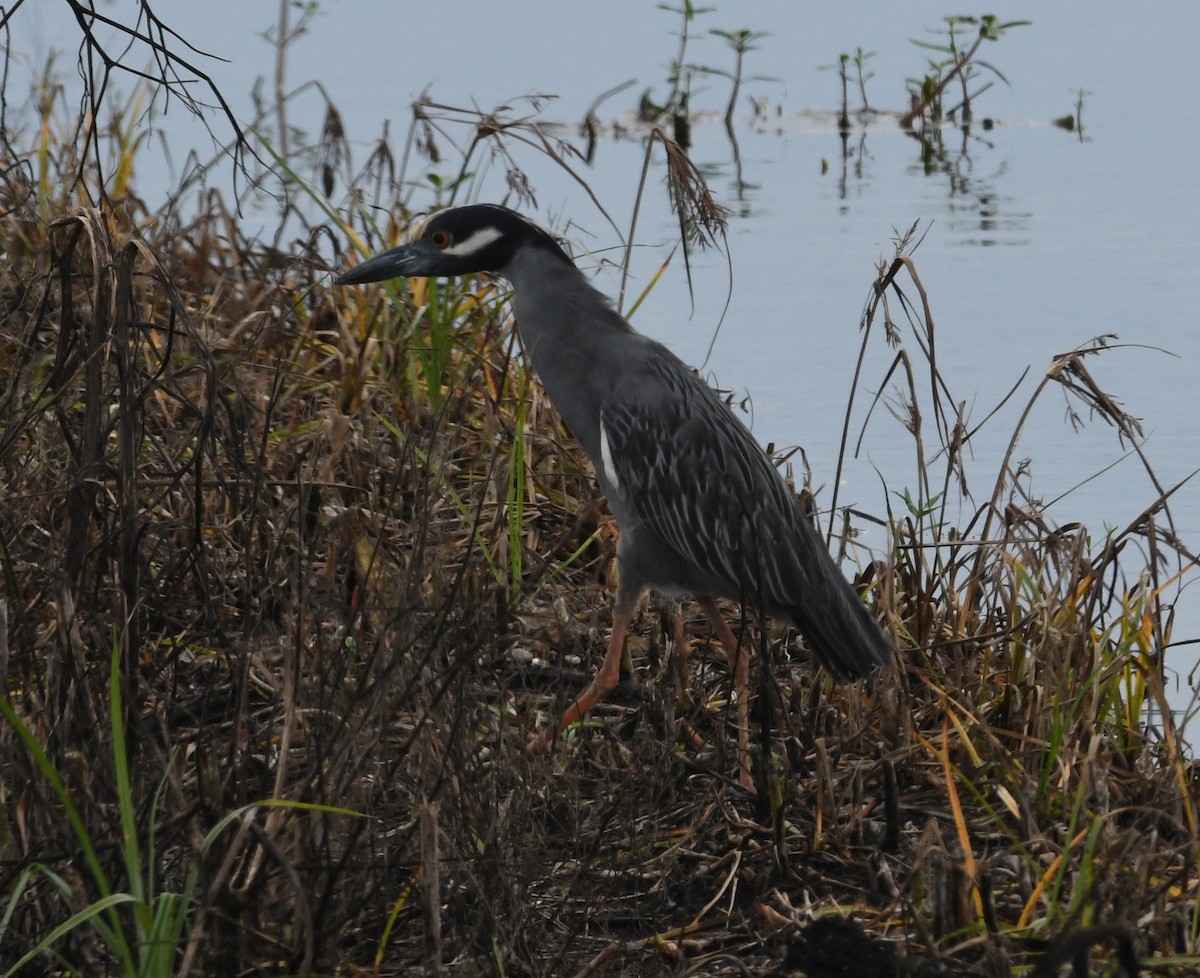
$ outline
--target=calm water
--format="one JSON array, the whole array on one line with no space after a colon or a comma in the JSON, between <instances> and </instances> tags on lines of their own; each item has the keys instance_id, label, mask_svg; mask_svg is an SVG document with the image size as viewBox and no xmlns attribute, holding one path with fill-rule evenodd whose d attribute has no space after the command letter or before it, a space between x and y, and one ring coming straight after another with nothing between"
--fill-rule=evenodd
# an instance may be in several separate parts
<instances>
[{"instance_id":1,"label":"calm water","mask_svg":"<svg viewBox=\"0 0 1200 978\"><path fill-rule=\"evenodd\" d=\"M923 70L926 55L909 43L951 8L941 3L808 5L762 0L749 7L726 4L696 22L689 61L724 69L732 63L723 41L706 35L709 28L770 31L747 60L745 94L767 100L768 122L755 122L743 98L736 130L747 189L735 187L731 146L719 122L696 125L694 155L734 214L729 237L733 273L730 309L716 331L730 282L725 258L712 252L695 255L695 312L678 263L636 315L636 324L753 402L754 430L764 442L803 446L828 502L845 399L858 346L857 326L878 258L891 256L893 231L919 221L927 236L914 257L937 322L942 372L974 421L980 421L1030 366L1023 390L979 436L969 470L978 503L986 498L1017 416L1053 356L1109 332L1130 346L1088 361L1100 384L1146 424L1146 453L1165 485L1199 467L1200 335L1192 305L1200 257L1200 188L1194 176L1200 141L1193 118L1200 91L1192 46L1200 31L1200 7L1191 0L1167 0L1147 9L1116 2L1011 5L1002 17L1033 20L984 52L1008 78L979 97L975 111L998 122L966 143L948 132L949 167L926 173L916 143L885 117L855 131L846 165L833 117L840 93L835 73L819 70L844 51L875 50L867 92L875 109L905 108L904 79ZM533 91L558 95L543 117L574 126L597 94L631 78L636 84L600 109L601 118L629 117L643 88L662 98L678 18L640 0L565 7L547 0L513 0L506 4L444 0L435 6L386 0L326 0L310 31L291 50L288 87L316 78L337 104L363 159L386 119L400 143L412 99L427 87L436 101L487 108ZM1114 462L1115 468L1065 497L1050 513L1060 524L1079 519L1098 533L1128 524L1156 495L1137 462L1099 419L1076 433L1066 421L1063 395L1051 391L1029 423L1018 456L1032 459L1032 492L1049 501ZM155 11L198 47L231 60L203 64L247 118L254 79L272 72L272 51L257 34L274 25L275 3L209 0L205 4L161 3ZM915 484L911 451L897 422L880 410L866 431L862 456L847 470L840 500L882 512L881 476L894 491ZM603 249L616 240L580 189L532 151L517 157L537 191L542 219L572 219L585 246ZM643 151L635 140L606 139L586 177L620 225L628 221ZM12 30L32 56L75 35L56 4L18 11ZM1199 482L1176 496L1177 529L1194 550L1200 543ZM175 105L165 123L176 159L207 138ZM651 245L670 241L672 227L659 193L645 214L640 238ZM723 111L728 82L714 75L695 79L693 107ZM1176 640L1200 636L1200 599L1194 586L1181 599ZM291 105L292 124L315 132L323 105L314 90ZM1071 111L1079 88L1086 89L1083 139L1047 123ZM638 292L666 255L662 248L646 248L635 266ZM504 170L497 166L482 176L483 197L501 196ZM888 357L878 344L865 375L876 390ZM169 183L146 156L139 187ZM1198 661L1195 647L1179 649L1172 660L1182 674ZM601 272L601 285L615 294L617 280ZM113 17L128 3L103 7ZM1183 679L1176 701L1190 698Z\"/></svg>"}]
</instances>

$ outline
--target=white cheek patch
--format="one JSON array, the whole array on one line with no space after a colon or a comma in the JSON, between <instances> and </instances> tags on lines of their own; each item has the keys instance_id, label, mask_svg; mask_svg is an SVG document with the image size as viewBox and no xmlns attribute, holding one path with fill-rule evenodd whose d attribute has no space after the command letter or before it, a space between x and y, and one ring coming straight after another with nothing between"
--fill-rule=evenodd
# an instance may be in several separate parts
<instances>
[{"instance_id":1,"label":"white cheek patch","mask_svg":"<svg viewBox=\"0 0 1200 978\"><path fill-rule=\"evenodd\" d=\"M601 462L606 477L608 481L619 494L622 490L613 460L610 445L602 417L600 424L600 440Z\"/></svg>"},{"instance_id":2,"label":"white cheek patch","mask_svg":"<svg viewBox=\"0 0 1200 978\"><path fill-rule=\"evenodd\" d=\"M442 254L459 257L472 255L481 251L502 237L502 232L493 227L484 227L474 232L466 239L452 246L442 250Z\"/></svg>"}]
</instances>

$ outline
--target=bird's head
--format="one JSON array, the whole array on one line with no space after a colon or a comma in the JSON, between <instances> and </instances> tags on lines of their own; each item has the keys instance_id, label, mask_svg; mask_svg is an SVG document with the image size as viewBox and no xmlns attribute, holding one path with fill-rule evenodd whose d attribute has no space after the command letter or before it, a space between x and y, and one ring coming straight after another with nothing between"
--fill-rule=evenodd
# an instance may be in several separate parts
<instances>
[{"instance_id":1,"label":"bird's head","mask_svg":"<svg viewBox=\"0 0 1200 978\"><path fill-rule=\"evenodd\" d=\"M473 204L440 211L424 222L417 237L410 242L375 256L337 276L334 284L347 285L381 281L397 277L450 277L486 271L502 273L523 249L532 249L549 254L569 263L570 259L550 232L509 208L490 204Z\"/></svg>"}]
</instances>

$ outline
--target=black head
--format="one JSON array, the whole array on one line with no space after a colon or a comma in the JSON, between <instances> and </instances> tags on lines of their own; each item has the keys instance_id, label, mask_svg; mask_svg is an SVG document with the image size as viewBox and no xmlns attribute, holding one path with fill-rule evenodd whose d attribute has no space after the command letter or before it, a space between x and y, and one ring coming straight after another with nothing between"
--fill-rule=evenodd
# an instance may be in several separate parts
<instances>
[{"instance_id":1,"label":"black head","mask_svg":"<svg viewBox=\"0 0 1200 978\"><path fill-rule=\"evenodd\" d=\"M338 276L334 284L346 285L380 281L397 277L449 277L485 271L502 272L521 249L535 248L569 263L570 259L549 232L511 209L493 204L474 204L444 210L435 214L425 222L419 237L409 243L375 256Z\"/></svg>"}]
</instances>

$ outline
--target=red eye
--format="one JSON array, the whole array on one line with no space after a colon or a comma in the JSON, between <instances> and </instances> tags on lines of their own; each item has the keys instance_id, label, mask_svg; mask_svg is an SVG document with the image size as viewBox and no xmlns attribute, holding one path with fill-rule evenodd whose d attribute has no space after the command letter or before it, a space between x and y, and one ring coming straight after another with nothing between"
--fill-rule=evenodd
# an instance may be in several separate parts
<instances>
[{"instance_id":1,"label":"red eye","mask_svg":"<svg viewBox=\"0 0 1200 978\"><path fill-rule=\"evenodd\" d=\"M444 250L449 247L452 241L452 235L446 230L439 229L431 232L429 236L430 243L439 250Z\"/></svg>"}]
</instances>

